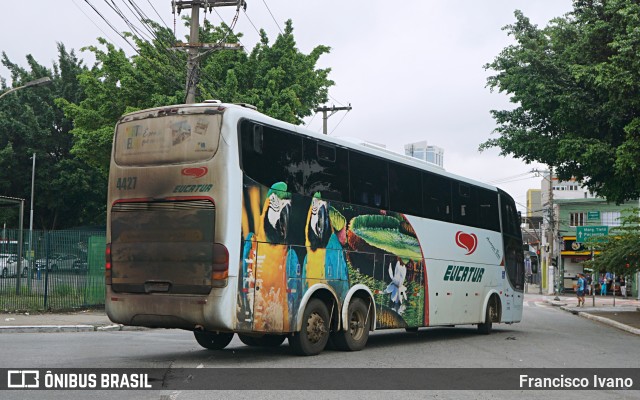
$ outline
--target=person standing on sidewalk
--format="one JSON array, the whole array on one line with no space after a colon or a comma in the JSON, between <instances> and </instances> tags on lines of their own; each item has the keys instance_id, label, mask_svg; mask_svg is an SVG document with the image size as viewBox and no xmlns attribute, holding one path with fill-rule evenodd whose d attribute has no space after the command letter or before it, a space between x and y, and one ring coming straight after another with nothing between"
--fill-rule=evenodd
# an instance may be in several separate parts
<instances>
[{"instance_id":1,"label":"person standing on sidewalk","mask_svg":"<svg viewBox=\"0 0 640 400\"><path fill-rule=\"evenodd\" d=\"M586 279L585 279L583 274L579 273L578 274L578 279L577 283L576 290L578 301L578 307L584 307L585 299L585 293Z\"/></svg>"},{"instance_id":2,"label":"person standing on sidewalk","mask_svg":"<svg viewBox=\"0 0 640 400\"><path fill-rule=\"evenodd\" d=\"M621 276L620 279L619 283L621 292L621 296L625 298L627 297L626 290L626 284L624 276Z\"/></svg>"}]
</instances>

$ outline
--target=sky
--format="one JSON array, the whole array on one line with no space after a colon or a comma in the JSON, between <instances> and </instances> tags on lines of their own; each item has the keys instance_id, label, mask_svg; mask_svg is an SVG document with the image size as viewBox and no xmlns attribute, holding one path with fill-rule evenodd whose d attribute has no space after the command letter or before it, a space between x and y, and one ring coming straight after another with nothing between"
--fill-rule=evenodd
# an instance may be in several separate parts
<instances>
[{"instance_id":1,"label":"sky","mask_svg":"<svg viewBox=\"0 0 640 400\"><path fill-rule=\"evenodd\" d=\"M541 179L529 171L545 166L500 156L498 148L478 152L479 144L497 135L492 133L496 127L489 110L513 108L506 94L489 91L485 83L491 72L482 68L514 41L501 28L515 21L514 10L521 10L535 25L545 26L550 19L564 15L572 9L572 0L411 0L397 3L375 0L362 1L314 0L247 0L247 12L240 12L235 31L243 33L242 44L250 51L259 39L256 29L264 29L273 43L288 18L292 20L298 48L307 55L317 45L331 46L331 52L322 56L316 66L331 69L330 78L336 83L329 91L329 106L352 106L352 111L335 113L328 121L328 133L333 136L347 136L385 145L390 150L403 152L403 144L426 140L429 144L444 148L444 168L449 172L497 186L511 194L523 212L526 206L526 190L541 187ZM4 51L11 61L26 67L25 55L30 54L42 65L51 67L57 58L57 42L72 50L90 66L95 61L89 52L80 52L81 47L97 44L96 37L104 37L131 54L133 49L88 5L92 5L120 32L130 30L108 5L116 3L139 26L127 7L134 3L146 12L148 16L174 28L171 0L31 0L27 8L20 2L3 2L3 22L0 26L0 51ZM223 20L229 25L235 14L235 7L217 7L218 13L207 13L206 18L218 25ZM308 129L320 132L322 128L321 114L305 119ZM187 32L178 15L176 22L176 37L183 39ZM0 66L0 76L9 80L8 70ZM183 10L181 15L188 15L191 11Z\"/></svg>"}]
</instances>

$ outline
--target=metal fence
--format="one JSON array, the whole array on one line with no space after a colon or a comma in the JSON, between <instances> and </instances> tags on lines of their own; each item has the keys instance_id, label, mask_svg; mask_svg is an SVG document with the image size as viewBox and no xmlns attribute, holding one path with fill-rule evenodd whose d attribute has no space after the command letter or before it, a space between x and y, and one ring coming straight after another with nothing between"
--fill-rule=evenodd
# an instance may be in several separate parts
<instances>
[{"instance_id":1,"label":"metal fence","mask_svg":"<svg viewBox=\"0 0 640 400\"><path fill-rule=\"evenodd\" d=\"M25 230L23 234L23 256L21 270L17 269L18 239L18 230L0 230L0 311L72 310L82 308L103 306L105 299L104 271L105 267L105 231L70 230L66 231L35 231L31 234Z\"/></svg>"}]
</instances>

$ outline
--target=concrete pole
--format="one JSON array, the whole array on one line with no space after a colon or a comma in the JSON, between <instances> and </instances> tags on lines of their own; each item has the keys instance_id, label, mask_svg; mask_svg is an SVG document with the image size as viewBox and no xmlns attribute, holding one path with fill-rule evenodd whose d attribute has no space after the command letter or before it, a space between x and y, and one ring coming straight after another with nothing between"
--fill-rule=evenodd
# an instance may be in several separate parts
<instances>
[{"instance_id":1,"label":"concrete pole","mask_svg":"<svg viewBox=\"0 0 640 400\"><path fill-rule=\"evenodd\" d=\"M185 103L190 104L195 103L196 91L198 80L198 75L199 75L197 58L199 53L197 45L199 42L199 17L200 5L195 5L191 7L191 18L189 43L187 69L186 88L187 93Z\"/></svg>"}]
</instances>

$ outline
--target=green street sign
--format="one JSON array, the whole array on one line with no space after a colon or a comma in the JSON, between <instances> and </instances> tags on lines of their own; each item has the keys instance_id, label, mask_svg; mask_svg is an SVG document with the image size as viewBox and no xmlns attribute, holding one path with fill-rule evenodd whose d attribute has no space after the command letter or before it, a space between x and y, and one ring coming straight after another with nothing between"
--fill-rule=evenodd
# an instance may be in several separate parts
<instances>
[{"instance_id":1,"label":"green street sign","mask_svg":"<svg viewBox=\"0 0 640 400\"><path fill-rule=\"evenodd\" d=\"M587 214L587 220L590 221L600 221L600 211L588 211Z\"/></svg>"},{"instance_id":2,"label":"green street sign","mask_svg":"<svg viewBox=\"0 0 640 400\"><path fill-rule=\"evenodd\" d=\"M597 236L608 236L608 226L580 226L576 228L576 241L582 243L589 239L590 237Z\"/></svg>"}]
</instances>

